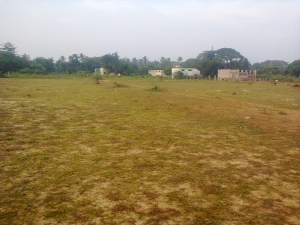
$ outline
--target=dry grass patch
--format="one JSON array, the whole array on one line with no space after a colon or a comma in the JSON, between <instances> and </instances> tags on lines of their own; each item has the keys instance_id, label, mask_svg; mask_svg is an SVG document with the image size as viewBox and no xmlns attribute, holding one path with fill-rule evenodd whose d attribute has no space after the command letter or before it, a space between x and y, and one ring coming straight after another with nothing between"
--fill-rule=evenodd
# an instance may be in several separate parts
<instances>
[{"instance_id":1,"label":"dry grass patch","mask_svg":"<svg viewBox=\"0 0 300 225\"><path fill-rule=\"evenodd\" d=\"M0 224L300 224L299 209L300 190L299 185L299 109L298 92L283 85L271 86L267 83L255 83L249 91L244 83L169 80L158 84L152 79L135 79L123 77L101 81L101 85L95 85L91 79L1 79L0 102L1 107L0 116L0 177L2 186L0 193ZM152 90L156 85L160 91ZM121 83L123 88L115 87Z\"/></svg>"}]
</instances>

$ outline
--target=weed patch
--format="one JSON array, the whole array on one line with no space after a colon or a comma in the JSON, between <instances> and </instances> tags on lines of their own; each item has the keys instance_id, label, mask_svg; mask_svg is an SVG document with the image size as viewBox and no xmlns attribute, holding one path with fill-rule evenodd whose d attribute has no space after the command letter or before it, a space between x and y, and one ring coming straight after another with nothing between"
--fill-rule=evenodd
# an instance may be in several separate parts
<instances>
[{"instance_id":1,"label":"weed patch","mask_svg":"<svg viewBox=\"0 0 300 225\"><path fill-rule=\"evenodd\" d=\"M115 82L113 82L114 86L114 87L119 88L128 87L128 85L123 83Z\"/></svg>"}]
</instances>

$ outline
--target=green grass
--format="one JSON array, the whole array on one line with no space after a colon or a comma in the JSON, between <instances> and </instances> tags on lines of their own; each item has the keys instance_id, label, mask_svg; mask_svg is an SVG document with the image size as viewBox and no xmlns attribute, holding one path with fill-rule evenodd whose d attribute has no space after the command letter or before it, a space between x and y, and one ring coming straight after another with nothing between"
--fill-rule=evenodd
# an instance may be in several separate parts
<instances>
[{"instance_id":1,"label":"green grass","mask_svg":"<svg viewBox=\"0 0 300 225\"><path fill-rule=\"evenodd\" d=\"M49 79L31 78L14 78L0 79L0 178L1 182L0 197L0 224L300 224L300 218L298 214L300 194L299 183L299 90L289 88L284 83L273 86L266 82L255 82L251 87L244 83L194 80L180 80L122 77L108 78L96 86L92 78L69 77L63 78L53 77Z\"/></svg>"}]
</instances>

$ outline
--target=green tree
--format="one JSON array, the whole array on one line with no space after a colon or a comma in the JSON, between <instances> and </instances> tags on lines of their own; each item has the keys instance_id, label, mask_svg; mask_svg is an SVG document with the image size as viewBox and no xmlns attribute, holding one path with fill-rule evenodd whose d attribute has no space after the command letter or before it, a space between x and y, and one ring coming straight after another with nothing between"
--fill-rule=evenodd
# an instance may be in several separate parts
<instances>
[{"instance_id":1,"label":"green tree","mask_svg":"<svg viewBox=\"0 0 300 225\"><path fill-rule=\"evenodd\" d=\"M25 69L21 69L18 71L19 73L28 74L32 73L31 69L29 68L23 68Z\"/></svg>"},{"instance_id":2,"label":"green tree","mask_svg":"<svg viewBox=\"0 0 300 225\"><path fill-rule=\"evenodd\" d=\"M248 70L246 71L250 70L251 65L247 58L246 59L243 55L239 60L238 62L238 66L239 70Z\"/></svg>"},{"instance_id":3,"label":"green tree","mask_svg":"<svg viewBox=\"0 0 300 225\"><path fill-rule=\"evenodd\" d=\"M172 73L172 67L168 67L164 69L164 71L165 75L171 75Z\"/></svg>"},{"instance_id":4,"label":"green tree","mask_svg":"<svg viewBox=\"0 0 300 225\"><path fill-rule=\"evenodd\" d=\"M79 60L79 56L76 54L74 54L68 57L69 60L67 64L67 69L68 73L74 73L78 72L81 68L80 62Z\"/></svg>"},{"instance_id":5,"label":"green tree","mask_svg":"<svg viewBox=\"0 0 300 225\"><path fill-rule=\"evenodd\" d=\"M82 53L80 53L79 56L79 61L82 62L86 56Z\"/></svg>"},{"instance_id":6,"label":"green tree","mask_svg":"<svg viewBox=\"0 0 300 225\"><path fill-rule=\"evenodd\" d=\"M124 58L120 60L120 63L119 70L122 75L126 75L130 74L131 67L131 63L129 59L128 58Z\"/></svg>"},{"instance_id":7,"label":"green tree","mask_svg":"<svg viewBox=\"0 0 300 225\"><path fill-rule=\"evenodd\" d=\"M188 59L184 62L181 63L181 67L186 68L195 68L200 69L200 61L198 59L194 58L189 58L191 59Z\"/></svg>"},{"instance_id":8,"label":"green tree","mask_svg":"<svg viewBox=\"0 0 300 225\"><path fill-rule=\"evenodd\" d=\"M151 61L151 65L153 65L153 69L156 70L162 69L161 68L161 66L159 61L155 60L152 62Z\"/></svg>"},{"instance_id":9,"label":"green tree","mask_svg":"<svg viewBox=\"0 0 300 225\"><path fill-rule=\"evenodd\" d=\"M21 57L24 63L24 67L25 66L27 70L25 71L29 71L30 69L30 65L31 59L30 61L30 56L26 54L22 54L24 55L21 55Z\"/></svg>"},{"instance_id":10,"label":"green tree","mask_svg":"<svg viewBox=\"0 0 300 225\"><path fill-rule=\"evenodd\" d=\"M34 60L31 64L31 71L35 74L45 74L46 72L46 68L41 64L35 61Z\"/></svg>"},{"instance_id":11,"label":"green tree","mask_svg":"<svg viewBox=\"0 0 300 225\"><path fill-rule=\"evenodd\" d=\"M143 65L147 65L147 64L149 61L148 57L146 56L145 55L142 59Z\"/></svg>"},{"instance_id":12,"label":"green tree","mask_svg":"<svg viewBox=\"0 0 300 225\"><path fill-rule=\"evenodd\" d=\"M206 77L210 76L213 77L213 76L218 74L218 69L222 69L223 68L223 64L217 59L216 58L211 60L210 60L207 58L203 58L200 62L200 70L202 75Z\"/></svg>"},{"instance_id":13,"label":"green tree","mask_svg":"<svg viewBox=\"0 0 300 225\"><path fill-rule=\"evenodd\" d=\"M21 57L28 61L30 61L30 56L26 54L22 54L24 55L21 55Z\"/></svg>"},{"instance_id":14,"label":"green tree","mask_svg":"<svg viewBox=\"0 0 300 225\"><path fill-rule=\"evenodd\" d=\"M268 65L264 66L260 67L260 68L257 73L258 74L263 74L276 75L281 74L281 67L277 66Z\"/></svg>"},{"instance_id":15,"label":"green tree","mask_svg":"<svg viewBox=\"0 0 300 225\"><path fill-rule=\"evenodd\" d=\"M276 75L280 74L284 75L285 74L289 74L288 70L287 69L288 63L284 61L280 60L266 60L266 61L259 63L255 63L252 65L252 69L256 69L257 70L257 74L263 74Z\"/></svg>"},{"instance_id":16,"label":"green tree","mask_svg":"<svg viewBox=\"0 0 300 225\"><path fill-rule=\"evenodd\" d=\"M27 66L26 61L22 58L13 54L12 52L4 51L0 51L0 74L3 74L9 72L14 72L24 68Z\"/></svg>"},{"instance_id":17,"label":"green tree","mask_svg":"<svg viewBox=\"0 0 300 225\"><path fill-rule=\"evenodd\" d=\"M65 62L66 58L64 56L60 56L60 59L58 59L62 62Z\"/></svg>"},{"instance_id":18,"label":"green tree","mask_svg":"<svg viewBox=\"0 0 300 225\"><path fill-rule=\"evenodd\" d=\"M36 72L34 73L50 73L55 71L54 61L53 58L49 58L47 59L43 57L38 57L34 59L31 64L31 68Z\"/></svg>"},{"instance_id":19,"label":"green tree","mask_svg":"<svg viewBox=\"0 0 300 225\"><path fill-rule=\"evenodd\" d=\"M116 51L115 53L109 54L107 54L101 57L101 59L103 67L109 71L110 74L112 72L116 74L119 72L120 63L120 60L118 55Z\"/></svg>"},{"instance_id":20,"label":"green tree","mask_svg":"<svg viewBox=\"0 0 300 225\"><path fill-rule=\"evenodd\" d=\"M16 55L16 48L11 42L7 42L0 45L2 45L2 49L1 47L0 50L9 52L15 55Z\"/></svg>"},{"instance_id":21,"label":"green tree","mask_svg":"<svg viewBox=\"0 0 300 225\"><path fill-rule=\"evenodd\" d=\"M146 66L140 66L138 69L138 74L141 75L147 75L148 73L148 69L150 69Z\"/></svg>"},{"instance_id":22,"label":"green tree","mask_svg":"<svg viewBox=\"0 0 300 225\"><path fill-rule=\"evenodd\" d=\"M179 70L180 71L176 71L174 74L173 78L178 79L183 79L187 77L183 74L183 72Z\"/></svg>"},{"instance_id":23,"label":"green tree","mask_svg":"<svg viewBox=\"0 0 300 225\"><path fill-rule=\"evenodd\" d=\"M180 64L183 60L183 59L180 55L177 59L178 64Z\"/></svg>"},{"instance_id":24,"label":"green tree","mask_svg":"<svg viewBox=\"0 0 300 225\"><path fill-rule=\"evenodd\" d=\"M218 73L218 69L224 69L222 68L230 69L249 70L251 65L247 58L245 57L235 50L230 48L221 48L221 49L214 51L213 50L209 51L205 51L198 55L196 59L200 61L200 68L198 68L204 76L213 76L217 74Z\"/></svg>"},{"instance_id":25,"label":"green tree","mask_svg":"<svg viewBox=\"0 0 300 225\"><path fill-rule=\"evenodd\" d=\"M139 68L135 60L135 63L131 61L127 58L124 58L120 59L120 65L119 70L122 75L128 75L136 73L140 72L139 71ZM143 74L144 75L145 68L149 68L154 65L145 65L147 66L141 66L141 68L144 68L140 70Z\"/></svg>"},{"instance_id":26,"label":"green tree","mask_svg":"<svg viewBox=\"0 0 300 225\"><path fill-rule=\"evenodd\" d=\"M171 67L171 69L173 65L170 58L161 57L160 62L160 69L166 70L167 69Z\"/></svg>"},{"instance_id":27,"label":"green tree","mask_svg":"<svg viewBox=\"0 0 300 225\"><path fill-rule=\"evenodd\" d=\"M165 57L162 56L160 59L160 63L161 62L166 59L165 58Z\"/></svg>"},{"instance_id":28,"label":"green tree","mask_svg":"<svg viewBox=\"0 0 300 225\"><path fill-rule=\"evenodd\" d=\"M253 64L252 64L251 68L255 70L259 69L260 68L260 64L258 62Z\"/></svg>"},{"instance_id":29,"label":"green tree","mask_svg":"<svg viewBox=\"0 0 300 225\"><path fill-rule=\"evenodd\" d=\"M216 55L215 51L211 51L213 50L209 51L205 51L199 54L197 57L198 60L201 60L205 58L211 60L213 60L215 57L215 53Z\"/></svg>"},{"instance_id":30,"label":"green tree","mask_svg":"<svg viewBox=\"0 0 300 225\"><path fill-rule=\"evenodd\" d=\"M132 63L137 64L138 64L138 60L136 58L132 58L131 62L132 60Z\"/></svg>"},{"instance_id":31,"label":"green tree","mask_svg":"<svg viewBox=\"0 0 300 225\"><path fill-rule=\"evenodd\" d=\"M298 60L296 60L291 63L287 66L287 70L289 74L296 77L300 77L300 59Z\"/></svg>"},{"instance_id":32,"label":"green tree","mask_svg":"<svg viewBox=\"0 0 300 225\"><path fill-rule=\"evenodd\" d=\"M288 63L282 60L266 60L266 61L259 63L255 63L252 65L256 67L256 69L258 69L265 66L272 66L287 67L288 65Z\"/></svg>"},{"instance_id":33,"label":"green tree","mask_svg":"<svg viewBox=\"0 0 300 225\"><path fill-rule=\"evenodd\" d=\"M65 60L67 59L63 56L61 56L57 62L55 64L56 72L59 73L67 73L67 62Z\"/></svg>"},{"instance_id":34,"label":"green tree","mask_svg":"<svg viewBox=\"0 0 300 225\"><path fill-rule=\"evenodd\" d=\"M101 57L84 57L83 61L81 62L81 66L82 70L87 71L94 72L95 68L101 68L102 66L102 64Z\"/></svg>"},{"instance_id":35,"label":"green tree","mask_svg":"<svg viewBox=\"0 0 300 225\"><path fill-rule=\"evenodd\" d=\"M250 64L248 60L237 51L233 49L229 48L222 48L215 51L214 52L215 58L217 58L223 64L224 68L229 69L240 69L247 70L250 68Z\"/></svg>"}]
</instances>

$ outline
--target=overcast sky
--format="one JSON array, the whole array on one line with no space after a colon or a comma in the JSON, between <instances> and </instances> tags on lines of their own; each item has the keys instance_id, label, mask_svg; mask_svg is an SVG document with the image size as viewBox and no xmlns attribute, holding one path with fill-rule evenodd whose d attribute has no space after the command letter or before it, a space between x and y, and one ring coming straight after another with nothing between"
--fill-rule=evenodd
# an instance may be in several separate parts
<instances>
[{"instance_id":1,"label":"overcast sky","mask_svg":"<svg viewBox=\"0 0 300 225\"><path fill-rule=\"evenodd\" d=\"M185 60L189 58L194 58L200 53L207 50L225 48L233 48L247 58L252 63L268 60L283 60L289 62L300 59L300 0L223 0L84 0L0 0L0 43L10 42L14 44L19 55L26 53L33 59L37 57L53 58L57 60L62 55L67 57L75 53L82 53L87 56L100 56L110 53L118 52L120 57L139 58L146 56L152 61L159 60L161 56L175 60L180 56Z\"/></svg>"}]
</instances>

